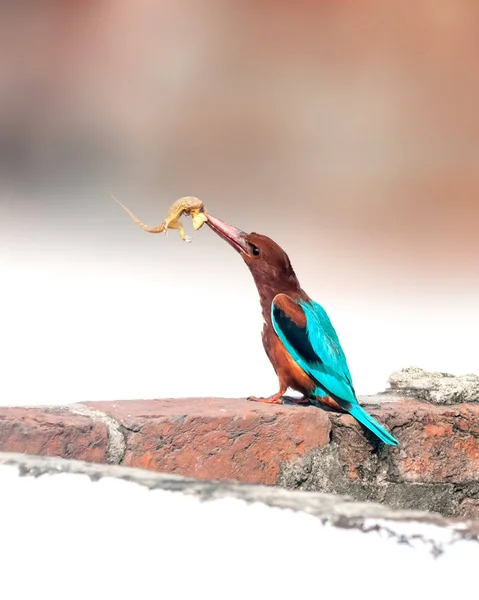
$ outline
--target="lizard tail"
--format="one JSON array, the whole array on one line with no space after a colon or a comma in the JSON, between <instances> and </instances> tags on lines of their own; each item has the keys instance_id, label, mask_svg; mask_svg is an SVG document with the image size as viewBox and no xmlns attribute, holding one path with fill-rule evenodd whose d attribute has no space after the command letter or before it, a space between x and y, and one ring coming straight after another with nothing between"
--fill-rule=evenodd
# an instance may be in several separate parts
<instances>
[{"instance_id":1,"label":"lizard tail","mask_svg":"<svg viewBox=\"0 0 479 600\"><path fill-rule=\"evenodd\" d=\"M165 231L165 226L164 222L157 226L152 227L147 225L143 223L125 206L118 200L110 193L110 194L115 201L123 208L136 224L144 230L150 233L161 233Z\"/></svg>"}]
</instances>

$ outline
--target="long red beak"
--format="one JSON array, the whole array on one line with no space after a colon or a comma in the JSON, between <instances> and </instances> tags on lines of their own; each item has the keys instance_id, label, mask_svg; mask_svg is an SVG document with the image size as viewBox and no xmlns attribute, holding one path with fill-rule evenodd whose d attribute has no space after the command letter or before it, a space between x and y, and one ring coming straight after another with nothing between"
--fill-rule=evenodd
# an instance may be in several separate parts
<instances>
[{"instance_id":1,"label":"long red beak","mask_svg":"<svg viewBox=\"0 0 479 600\"><path fill-rule=\"evenodd\" d=\"M224 239L236 250L240 253L248 254L249 247L245 239L246 233L229 224L214 217L206 211L204 212L208 219L206 223L215 232Z\"/></svg>"}]
</instances>

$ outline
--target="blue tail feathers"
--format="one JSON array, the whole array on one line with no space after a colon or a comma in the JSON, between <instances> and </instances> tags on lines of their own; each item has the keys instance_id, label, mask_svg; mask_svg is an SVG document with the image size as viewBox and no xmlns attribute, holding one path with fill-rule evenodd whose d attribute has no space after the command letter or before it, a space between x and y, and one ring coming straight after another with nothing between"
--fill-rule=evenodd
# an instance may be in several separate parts
<instances>
[{"instance_id":1,"label":"blue tail feathers","mask_svg":"<svg viewBox=\"0 0 479 600\"><path fill-rule=\"evenodd\" d=\"M398 441L388 432L372 417L359 405L353 405L349 413L358 421L372 432L387 445L396 446L398 445Z\"/></svg>"}]
</instances>

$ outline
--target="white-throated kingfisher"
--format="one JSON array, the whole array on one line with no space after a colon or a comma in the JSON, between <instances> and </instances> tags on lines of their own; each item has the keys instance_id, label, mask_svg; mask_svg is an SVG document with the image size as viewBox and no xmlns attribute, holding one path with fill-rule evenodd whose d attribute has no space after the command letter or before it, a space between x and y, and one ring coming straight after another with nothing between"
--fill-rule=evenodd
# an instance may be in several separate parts
<instances>
[{"instance_id":1,"label":"white-throated kingfisher","mask_svg":"<svg viewBox=\"0 0 479 600\"><path fill-rule=\"evenodd\" d=\"M250 400L268 403L280 403L288 388L301 392L306 402L313 400L333 410L350 414L386 444L394 446L398 444L397 440L361 407L357 400L346 358L335 330L324 308L309 297L301 287L286 253L279 245L266 236L256 233L248 234L214 217L205 211L208 226L226 241L239 253L250 270L258 290L264 321L262 339L266 353L274 368L279 380L279 392L267 398L249 397Z\"/></svg>"}]
</instances>

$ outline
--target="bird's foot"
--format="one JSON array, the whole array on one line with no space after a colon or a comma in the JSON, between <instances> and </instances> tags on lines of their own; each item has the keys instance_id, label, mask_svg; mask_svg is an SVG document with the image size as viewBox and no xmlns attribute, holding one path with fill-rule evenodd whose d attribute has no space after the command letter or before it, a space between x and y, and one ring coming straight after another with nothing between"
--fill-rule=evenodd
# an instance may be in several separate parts
<instances>
[{"instance_id":1,"label":"bird's foot","mask_svg":"<svg viewBox=\"0 0 479 600\"><path fill-rule=\"evenodd\" d=\"M280 390L275 394L271 395L271 396L266 398L262 397L258 397L252 396L248 397L248 400L251 401L270 404L282 404L283 397L287 390L287 386L281 385Z\"/></svg>"},{"instance_id":2,"label":"bird's foot","mask_svg":"<svg viewBox=\"0 0 479 600\"><path fill-rule=\"evenodd\" d=\"M268 398L264 398L255 396L249 396L248 399L251 402L261 402L264 404L282 404L283 400L283 398L282 400L283 394L279 395L277 394L272 395L274 396L269 396Z\"/></svg>"},{"instance_id":3,"label":"bird's foot","mask_svg":"<svg viewBox=\"0 0 479 600\"><path fill-rule=\"evenodd\" d=\"M247 398L250 401L262 403L273 404L281 404L282 402L282 395L278 396L279 395L273 395L273 396L265 398L263 397L259 397L251 396Z\"/></svg>"}]
</instances>

